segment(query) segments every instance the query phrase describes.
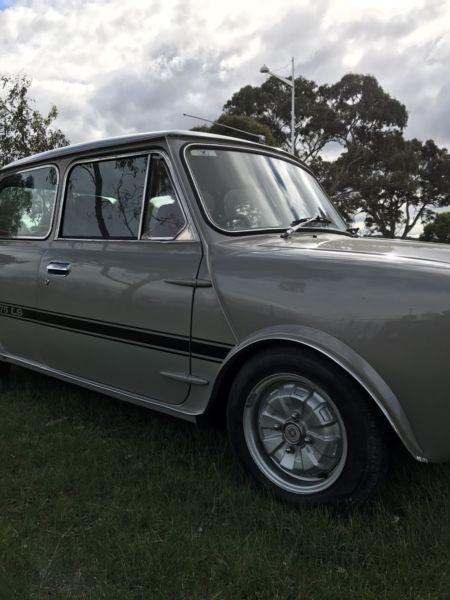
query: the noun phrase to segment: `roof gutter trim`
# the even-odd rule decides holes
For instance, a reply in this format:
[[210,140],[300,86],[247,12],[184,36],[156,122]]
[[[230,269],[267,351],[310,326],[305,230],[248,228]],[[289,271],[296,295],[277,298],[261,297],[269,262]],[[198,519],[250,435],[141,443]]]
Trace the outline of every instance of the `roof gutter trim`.
[[257,143],[237,138],[232,138],[228,136],[181,130],[168,130],[166,131],[146,132],[100,139],[67,146],[50,150],[17,160],[1,168],[0,172],[44,161],[48,162],[53,160],[98,150],[108,149],[135,144],[143,143],[160,139],[171,138],[180,138],[186,140],[193,140],[198,141],[202,140],[209,141],[215,140],[220,141],[232,141],[253,147],[268,147]]

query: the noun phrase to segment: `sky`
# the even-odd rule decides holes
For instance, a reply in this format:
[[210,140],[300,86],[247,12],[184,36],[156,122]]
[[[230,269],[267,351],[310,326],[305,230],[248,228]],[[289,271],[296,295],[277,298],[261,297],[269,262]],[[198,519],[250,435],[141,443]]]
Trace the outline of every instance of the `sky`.
[[42,113],[55,103],[60,111],[57,124],[73,142],[132,132],[179,128],[188,129],[197,123],[182,116],[184,112],[213,119],[220,115],[223,104],[244,84],[260,85],[265,79],[258,69],[264,62],[281,75],[289,75],[289,57],[295,56],[297,74],[321,83],[333,83],[349,72],[367,73],[375,76],[386,91],[404,103],[409,111],[408,137],[431,138],[450,148],[450,0],[229,0],[225,2],[192,0],[0,0],[0,73],[26,74],[33,79],[32,93]]

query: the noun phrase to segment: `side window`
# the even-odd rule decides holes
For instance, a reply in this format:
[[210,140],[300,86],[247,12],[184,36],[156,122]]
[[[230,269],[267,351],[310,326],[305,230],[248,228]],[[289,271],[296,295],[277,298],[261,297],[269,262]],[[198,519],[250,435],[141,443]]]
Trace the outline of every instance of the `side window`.
[[142,234],[142,239],[157,239],[161,238],[170,239],[174,239],[185,226],[185,219],[179,203],[166,166],[162,158],[156,156],[152,156],[150,174],[150,181],[146,201]]
[[37,238],[44,238],[50,232],[57,188],[58,175],[55,167],[43,167],[39,168],[26,170],[7,176],[0,181],[0,238],[20,238],[24,237]]
[[100,239],[138,239],[148,157],[142,156],[83,163],[72,168],[68,179],[61,231],[61,237]]

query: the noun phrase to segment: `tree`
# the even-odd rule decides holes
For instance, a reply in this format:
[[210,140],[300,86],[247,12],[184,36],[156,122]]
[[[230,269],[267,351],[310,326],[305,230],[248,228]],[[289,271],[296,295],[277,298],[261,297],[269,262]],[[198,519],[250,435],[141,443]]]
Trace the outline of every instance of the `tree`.
[[346,205],[346,212],[353,211],[355,207],[355,189],[348,189],[348,182],[356,168],[359,172],[365,168],[370,171],[370,154],[389,139],[399,139],[407,123],[408,115],[405,106],[385,92],[374,77],[369,75],[348,74],[335,84],[322,86],[323,93],[326,98],[329,108],[335,116],[338,125],[336,129],[338,134],[328,141],[338,143],[342,150],[337,161],[323,161],[318,173],[327,183],[327,189],[331,197],[341,205]]
[[437,214],[435,220],[424,227],[424,230],[419,240],[426,241],[437,242],[450,244],[450,212],[445,212],[443,213]]
[[364,147],[381,133],[402,131],[407,123],[408,116],[405,106],[382,89],[375,77],[369,75],[347,74],[338,82],[332,85],[324,85],[321,89],[329,107],[339,124],[336,139],[344,148],[348,149],[358,145]]
[[[316,160],[328,144],[333,143],[339,144],[343,150],[353,149],[352,160],[355,161],[355,147],[364,146],[373,135],[381,131],[400,131],[405,127],[407,120],[406,108],[398,101],[392,98],[383,90],[374,77],[367,75],[347,74],[336,84],[319,86],[313,81],[301,77],[295,78],[295,143],[297,156],[309,163]],[[272,131],[278,145],[290,150],[291,92],[284,84],[272,76],[260,86],[244,86],[223,106],[224,114],[247,116],[267,125]]]
[[439,148],[432,140],[422,143],[417,139],[405,140],[399,131],[376,135],[366,146],[357,149],[358,160],[353,163],[352,169],[342,168],[341,163],[350,162],[352,153],[351,149],[336,160],[328,169],[329,189],[334,189],[333,199],[344,212],[364,212],[366,227],[387,237],[407,237],[419,223],[424,223],[432,219],[434,208],[450,204],[450,157],[446,149]]
[[29,91],[31,80],[23,76],[14,77],[0,74],[0,167],[21,157],[67,145],[69,142],[60,129],[52,129],[51,126],[58,114],[56,106],[52,106],[47,115],[42,115],[34,106],[34,101],[29,96]]

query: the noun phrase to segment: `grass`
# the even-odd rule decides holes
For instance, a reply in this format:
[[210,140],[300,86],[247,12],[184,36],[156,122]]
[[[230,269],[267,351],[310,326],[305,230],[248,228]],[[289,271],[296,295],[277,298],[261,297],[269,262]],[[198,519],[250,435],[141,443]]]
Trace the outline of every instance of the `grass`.
[[23,370],[14,369],[0,392],[0,600],[58,598],[83,599],[306,599],[450,599],[450,470],[448,465],[421,465],[398,451],[389,477],[376,503],[349,514],[338,515],[319,510],[299,511],[283,505],[248,485],[231,458],[225,435],[213,429],[199,432],[194,426]]

